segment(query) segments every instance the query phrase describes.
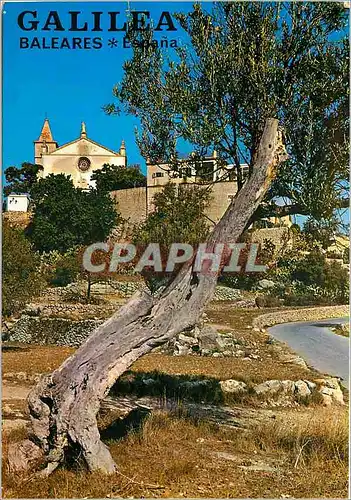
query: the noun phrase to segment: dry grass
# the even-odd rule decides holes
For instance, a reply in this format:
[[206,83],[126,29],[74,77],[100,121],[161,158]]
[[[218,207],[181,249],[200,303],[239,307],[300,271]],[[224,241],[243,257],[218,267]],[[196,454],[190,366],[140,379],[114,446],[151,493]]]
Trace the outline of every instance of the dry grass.
[[[306,370],[298,366],[279,362],[274,357],[263,360],[245,360],[238,358],[220,358],[189,356],[174,356],[155,353],[150,353],[139,360],[131,367],[134,372],[148,372],[157,371],[171,375],[198,375],[223,380],[231,378],[259,383],[268,379],[288,379],[297,380],[306,377]],[[3,352],[2,363],[3,377],[8,373],[25,372],[29,374],[44,373],[50,372],[59,367],[64,360],[74,352],[75,348],[52,346],[29,346],[19,350]]]
[[[177,418],[156,413],[147,419],[139,430],[134,430],[124,437],[108,441],[111,452],[118,465],[119,472],[109,477],[88,473],[76,466],[75,470],[60,470],[54,473],[45,481],[35,479],[25,482],[4,473],[5,498],[66,497],[70,498],[135,497],[279,497],[283,494],[298,497],[347,497],[347,442],[348,437],[347,418],[344,410],[337,411],[323,408],[317,412],[308,410],[294,412],[290,422],[285,412],[277,415],[277,420],[261,427],[252,433],[224,430],[202,423],[195,424],[184,418]],[[257,470],[263,465],[268,468],[264,470]],[[6,454],[6,442],[3,450]]]
[[176,356],[156,354],[149,354],[140,359],[132,366],[132,370],[138,372],[148,372],[157,371],[171,375],[193,375],[204,376],[220,380],[233,379],[241,380],[248,382],[260,383],[269,379],[273,379],[286,380],[286,379],[297,380],[306,378],[308,373],[305,369],[297,365],[282,363],[273,358],[261,360],[244,360],[241,358],[220,358],[189,356]]
[[2,358],[2,370],[3,378],[8,373],[26,372],[28,374],[45,373],[50,372],[59,367],[65,359],[71,355],[75,350],[74,348],[59,346],[21,346],[17,350],[15,344],[12,344],[13,350],[3,349]]

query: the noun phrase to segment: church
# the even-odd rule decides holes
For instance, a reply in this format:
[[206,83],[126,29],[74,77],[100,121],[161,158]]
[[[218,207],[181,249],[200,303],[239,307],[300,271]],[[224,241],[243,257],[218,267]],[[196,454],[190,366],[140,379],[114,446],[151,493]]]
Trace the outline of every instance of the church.
[[41,177],[45,177],[51,174],[61,174],[70,175],[73,181],[75,187],[86,189],[93,186],[94,182],[91,179],[92,171],[102,169],[104,164],[112,164],[124,167],[127,167],[127,159],[125,143],[122,141],[119,151],[114,151],[88,138],[85,123],[81,124],[80,136],[76,139],[61,146],[56,142],[51,131],[49,120],[45,119],[39,138],[34,143],[34,163],[42,166]]

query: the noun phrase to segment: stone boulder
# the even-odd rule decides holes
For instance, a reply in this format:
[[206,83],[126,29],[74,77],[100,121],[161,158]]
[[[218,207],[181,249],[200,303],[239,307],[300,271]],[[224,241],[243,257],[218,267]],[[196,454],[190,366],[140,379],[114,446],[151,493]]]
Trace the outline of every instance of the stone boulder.
[[329,406],[335,403],[341,405],[345,405],[343,393],[340,387],[339,382],[337,378],[330,377],[326,379],[320,379],[316,381],[320,386],[318,391],[322,397],[324,406]]
[[222,392],[227,393],[234,394],[239,393],[243,393],[247,391],[247,384],[241,381],[239,381],[232,379],[227,379],[229,380],[220,381],[220,384]]
[[265,289],[270,289],[274,287],[275,285],[275,283],[271,280],[265,279],[263,279],[259,281],[256,288],[264,290]]
[[254,392],[258,395],[270,393],[269,394],[273,395],[276,394],[280,392],[284,392],[286,387],[283,383],[283,381],[277,380],[269,380],[264,382],[253,387]]
[[200,348],[203,349],[213,350],[218,348],[219,347],[218,342],[219,334],[215,328],[211,326],[207,325],[208,326],[203,327],[199,333],[198,334],[198,339]]
[[311,391],[309,386],[306,381],[301,380],[299,380],[294,383],[295,388],[295,394],[298,396],[303,397],[307,397],[311,395]]

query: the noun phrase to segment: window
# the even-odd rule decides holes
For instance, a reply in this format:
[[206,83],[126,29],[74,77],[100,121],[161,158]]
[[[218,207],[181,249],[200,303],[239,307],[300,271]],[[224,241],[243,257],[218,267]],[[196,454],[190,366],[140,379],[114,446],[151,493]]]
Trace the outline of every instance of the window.
[[156,172],[152,174],[152,178],[157,178],[164,177],[164,173],[160,172]]
[[89,159],[85,157],[80,157],[78,161],[78,168],[81,172],[85,172],[88,170],[89,170],[91,163]]

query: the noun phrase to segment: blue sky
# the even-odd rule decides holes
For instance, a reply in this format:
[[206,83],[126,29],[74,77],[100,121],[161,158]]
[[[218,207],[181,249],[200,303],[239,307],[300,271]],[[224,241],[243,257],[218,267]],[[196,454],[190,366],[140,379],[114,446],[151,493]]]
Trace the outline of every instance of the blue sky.
[[[133,117],[124,115],[112,117],[105,114],[101,108],[104,104],[113,102],[112,87],[122,79],[122,65],[124,60],[131,57],[132,49],[108,48],[107,41],[113,36],[119,40],[123,39],[123,33],[112,34],[107,31],[108,11],[125,11],[129,7],[127,2],[56,2],[34,3],[33,2],[5,3],[3,17],[3,170],[12,165],[19,166],[26,161],[33,161],[33,141],[38,138],[45,116],[49,118],[54,138],[60,145],[79,137],[81,120],[86,122],[88,137],[114,150],[118,150],[123,138],[126,144],[129,163],[141,163],[144,171],[144,162],[135,143],[134,128],[137,122]],[[32,38],[36,35],[41,41],[44,35],[47,40],[56,37],[98,37],[103,38],[103,48],[89,50],[20,48],[20,40],[22,36]],[[68,30],[69,11],[82,11],[82,22],[88,20],[93,28],[91,12],[98,11],[103,12],[102,17],[103,32],[95,32],[89,31],[80,33],[47,31],[40,30],[50,10],[58,11],[63,26]],[[176,12],[190,10],[193,3],[171,2],[129,2],[130,7],[134,10],[148,10],[151,14],[151,18],[157,22],[162,11]],[[40,22],[37,31],[23,31],[17,24],[18,14],[27,11],[37,11],[37,18]],[[182,30],[175,32],[162,32],[169,40],[176,38],[181,42]],[[32,16],[28,14],[25,18],[26,26]]]

